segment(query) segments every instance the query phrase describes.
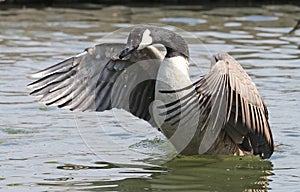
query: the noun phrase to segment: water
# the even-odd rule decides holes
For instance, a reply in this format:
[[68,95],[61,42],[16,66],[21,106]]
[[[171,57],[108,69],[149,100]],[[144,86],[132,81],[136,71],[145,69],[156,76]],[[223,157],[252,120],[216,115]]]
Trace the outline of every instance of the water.
[[[12,9],[0,11],[0,168],[0,191],[7,191],[222,191],[300,191],[300,168],[298,147],[300,134],[299,106],[300,80],[300,30],[291,35],[286,34],[300,17],[300,7],[288,5],[252,7],[227,7],[209,8],[201,6],[128,7],[122,6],[98,6],[86,5],[94,9],[49,8],[39,9]],[[173,159],[172,149],[158,132],[142,121],[118,111],[100,113],[76,113],[51,107],[47,108],[37,103],[35,98],[29,97],[25,85],[31,81],[26,74],[42,69],[80,52],[85,48],[101,42],[103,37],[115,30],[141,23],[159,23],[173,25],[191,33],[184,35],[189,40],[192,57],[191,76],[194,80],[209,69],[209,57],[219,51],[227,51],[239,61],[251,76],[268,106],[270,114],[270,123],[273,131],[276,147],[272,158],[266,162],[254,157],[178,157]],[[111,41],[121,40],[110,38]],[[149,161],[149,154],[153,154]]]

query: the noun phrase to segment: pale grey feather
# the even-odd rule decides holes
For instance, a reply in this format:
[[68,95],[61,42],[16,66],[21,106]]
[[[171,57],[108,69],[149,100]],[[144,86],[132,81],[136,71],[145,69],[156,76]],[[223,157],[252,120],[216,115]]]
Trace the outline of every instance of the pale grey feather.
[[[122,108],[141,118],[148,120],[150,119],[149,109],[146,109],[153,99],[153,83],[136,84],[132,83],[140,79],[145,79],[146,76],[154,81],[159,65],[163,58],[162,54],[154,47],[148,47],[132,54],[128,59],[122,60],[118,59],[117,55],[125,46],[125,44],[101,44],[90,48],[79,54],[58,64],[31,75],[32,78],[38,78],[38,80],[28,85],[28,88],[32,89],[31,95],[40,97],[39,101],[48,105],[61,107],[79,111],[101,111],[113,108]],[[130,95],[132,90],[136,91],[134,97],[143,97],[130,101]],[[119,99],[117,102],[114,102],[115,97]],[[125,82],[123,78],[127,78]],[[113,91],[115,95],[111,95]]]
[[[234,142],[228,150],[235,151],[239,148],[246,151],[251,151],[255,154],[259,154],[263,158],[269,158],[273,152],[273,140],[272,135],[268,121],[268,115],[267,110],[263,101],[257,90],[255,85],[240,64],[227,53],[222,52],[212,57],[212,66],[210,72],[202,77],[198,82],[194,83],[195,89],[187,95],[176,101],[171,101],[166,105],[167,111],[161,115],[167,115],[166,120],[175,123],[188,121],[185,116],[175,113],[175,109],[180,108],[183,110],[188,107],[191,107],[190,113],[200,112],[199,115],[200,120],[198,125],[199,133],[198,131],[199,153],[215,153],[225,147],[223,146],[226,135]],[[187,101],[192,101],[197,98],[198,105],[194,105],[193,102],[184,102]],[[165,91],[166,93],[177,92],[182,90]]]

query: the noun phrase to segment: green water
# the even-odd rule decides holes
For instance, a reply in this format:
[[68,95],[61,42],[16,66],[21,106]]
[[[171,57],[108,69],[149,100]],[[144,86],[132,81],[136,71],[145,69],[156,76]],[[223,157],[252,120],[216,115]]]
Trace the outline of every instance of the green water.
[[[298,147],[300,134],[299,106],[300,78],[300,30],[291,35],[286,34],[300,17],[300,7],[289,5],[281,5],[253,7],[228,7],[208,8],[204,6],[170,6],[152,7],[98,6],[88,5],[94,9],[50,8],[37,9],[31,8],[0,10],[0,167],[0,191],[176,191],[300,191],[300,168]],[[25,85],[31,81],[25,75],[49,66],[74,55],[95,44],[102,42],[105,35],[108,41],[127,41],[121,36],[110,36],[111,31],[141,23],[157,23],[175,26],[189,32],[185,37],[189,43],[192,58],[191,77],[195,80],[209,69],[209,57],[219,51],[227,51],[241,63],[256,84],[270,110],[270,123],[273,131],[276,148],[271,160],[261,161],[255,157],[175,157],[171,147],[161,134],[144,122],[121,111],[98,113],[79,113],[53,108],[49,108],[37,103],[35,98],[29,97]]]

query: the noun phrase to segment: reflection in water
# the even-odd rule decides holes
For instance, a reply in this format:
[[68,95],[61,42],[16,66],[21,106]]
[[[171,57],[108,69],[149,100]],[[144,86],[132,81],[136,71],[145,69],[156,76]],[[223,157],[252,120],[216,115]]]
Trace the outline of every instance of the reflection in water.
[[[272,175],[272,163],[269,161],[262,161],[258,158],[253,156],[239,157],[217,157],[195,156],[193,157],[179,157],[165,164],[161,167],[148,167],[140,168],[139,171],[133,169],[132,171],[121,171],[120,174],[124,174],[145,175],[139,178],[138,177],[128,178],[116,181],[108,179],[106,180],[72,181],[73,178],[67,177],[51,178],[43,179],[48,182],[39,183],[39,185],[51,186],[60,185],[65,185],[68,187],[75,187],[75,189],[87,191],[97,191],[100,189],[104,191],[125,191],[136,192],[148,190],[155,191],[208,191],[249,191],[267,191],[269,179],[266,177]],[[66,165],[57,167],[58,169],[71,170],[92,169],[103,170],[116,169],[120,168],[119,166],[103,162],[97,162],[97,166]],[[65,181],[65,183],[61,183],[61,181]]]
[[270,172],[272,165],[269,161],[261,161],[257,158],[250,156],[246,157],[241,157],[219,158],[221,159],[210,157],[188,157],[176,159],[165,165],[168,167],[169,172],[154,177],[155,179],[151,180],[151,187],[155,189],[167,189],[171,185],[175,192],[183,189],[190,191],[202,190],[217,191],[243,191],[247,189],[259,189],[263,191],[267,188],[268,182],[267,176],[272,174]]

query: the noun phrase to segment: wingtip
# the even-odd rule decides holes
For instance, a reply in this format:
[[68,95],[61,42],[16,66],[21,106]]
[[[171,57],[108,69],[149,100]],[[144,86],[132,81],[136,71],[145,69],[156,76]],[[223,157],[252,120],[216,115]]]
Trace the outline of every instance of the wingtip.
[[176,93],[178,91],[174,90],[159,90],[159,93],[167,93],[165,94],[170,93]]
[[274,145],[272,144],[266,144],[262,146],[257,147],[259,148],[254,149],[254,150],[253,154],[255,155],[259,155],[261,159],[270,159],[274,151]]
[[44,72],[42,71],[38,71],[40,72],[26,74],[26,77],[32,79],[38,79],[43,77],[44,76]]
[[35,82],[30,82],[32,83],[28,83],[25,87],[28,89],[33,89],[33,86]]

